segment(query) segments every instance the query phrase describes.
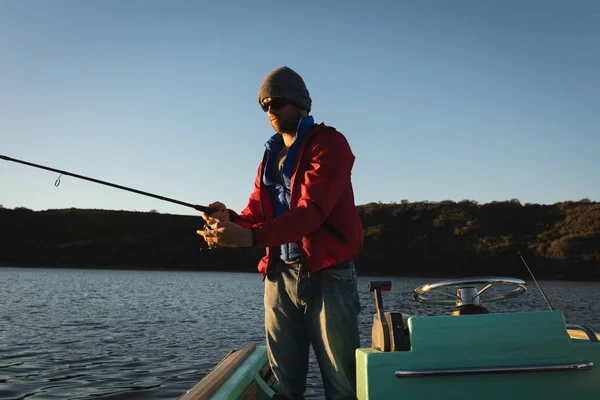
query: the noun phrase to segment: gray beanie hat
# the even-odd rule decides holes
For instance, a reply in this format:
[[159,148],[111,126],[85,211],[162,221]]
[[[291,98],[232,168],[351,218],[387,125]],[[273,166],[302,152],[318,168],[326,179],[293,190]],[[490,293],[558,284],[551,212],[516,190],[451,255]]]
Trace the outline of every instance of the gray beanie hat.
[[293,102],[298,106],[310,112],[312,103],[309,93],[303,80],[298,74],[289,67],[284,66],[274,70],[267,75],[260,88],[258,99],[260,105],[264,99],[281,97]]

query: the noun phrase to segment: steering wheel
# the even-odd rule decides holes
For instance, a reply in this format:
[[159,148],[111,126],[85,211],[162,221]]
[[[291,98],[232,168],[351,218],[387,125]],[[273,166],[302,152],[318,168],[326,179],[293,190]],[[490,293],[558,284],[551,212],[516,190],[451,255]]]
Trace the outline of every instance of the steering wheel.
[[[474,278],[463,278],[440,281],[440,282],[422,285],[414,290],[413,295],[414,300],[422,303],[429,304],[447,305],[450,304],[458,306],[469,305],[480,305],[484,302],[493,302],[521,295],[527,291],[526,283],[520,279],[505,277],[478,277]],[[481,297],[490,287],[506,285],[514,288],[493,295],[489,297]],[[439,290],[447,288],[457,288],[457,294],[453,295]],[[474,285],[486,285],[479,290]]]

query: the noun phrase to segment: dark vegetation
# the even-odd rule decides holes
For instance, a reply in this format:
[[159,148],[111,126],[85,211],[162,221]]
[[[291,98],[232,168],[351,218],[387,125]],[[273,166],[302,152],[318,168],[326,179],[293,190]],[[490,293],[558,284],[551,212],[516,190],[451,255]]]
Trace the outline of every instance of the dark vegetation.
[[[585,199],[577,202],[565,202],[552,205],[522,204],[517,200],[479,204],[473,201],[413,202],[403,201],[399,204],[370,203],[359,207],[365,231],[365,248],[356,263],[360,275],[384,275],[458,277],[474,275],[511,276],[529,278],[527,271],[519,257],[521,253],[538,278],[557,279],[600,280],[600,203]],[[206,245],[195,232],[204,225],[200,217],[141,212],[72,209],[33,211],[24,208],[0,209],[0,266],[39,266],[62,267],[176,269],[235,271],[256,271],[256,264],[264,252],[260,249],[222,249],[200,252]]]

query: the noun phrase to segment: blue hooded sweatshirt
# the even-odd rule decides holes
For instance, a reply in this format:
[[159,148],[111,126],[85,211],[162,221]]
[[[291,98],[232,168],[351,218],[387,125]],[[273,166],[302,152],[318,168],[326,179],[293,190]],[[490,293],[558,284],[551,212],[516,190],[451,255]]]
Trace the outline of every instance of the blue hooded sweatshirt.
[[[283,166],[282,175],[283,185],[268,178],[268,172],[276,168],[273,164],[276,162],[278,154],[282,149],[284,144],[282,135],[278,133],[272,136],[265,145],[267,152],[267,161],[263,176],[263,182],[268,189],[274,205],[275,216],[279,216],[290,209],[291,178],[296,159],[297,153],[301,143],[310,129],[314,124],[314,120],[312,116],[308,116],[299,121],[296,138],[288,150]],[[296,242],[293,242],[280,245],[280,258],[285,261],[291,261],[296,260],[301,257],[300,248]]]

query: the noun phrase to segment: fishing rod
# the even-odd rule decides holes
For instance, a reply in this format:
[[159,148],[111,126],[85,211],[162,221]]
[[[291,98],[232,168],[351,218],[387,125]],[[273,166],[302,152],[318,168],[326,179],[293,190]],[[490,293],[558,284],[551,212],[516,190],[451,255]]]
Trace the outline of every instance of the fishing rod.
[[538,288],[543,298],[550,309],[552,312],[554,309],[545,294],[541,287],[538,283],[531,270],[527,264],[523,257],[519,251],[517,251],[520,257],[530,274],[534,282]]
[[193,204],[170,198],[131,188],[96,179],[92,178],[45,166],[0,155],[0,159],[14,162],[41,169],[47,170],[61,174],[55,182],[55,186],[58,187],[60,183],[60,177],[63,175],[71,176],[77,178],[108,186],[146,196],[192,208],[198,211],[210,214],[218,211],[217,209]]

